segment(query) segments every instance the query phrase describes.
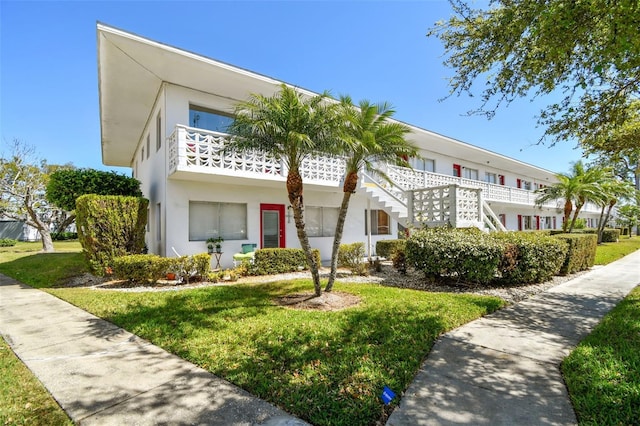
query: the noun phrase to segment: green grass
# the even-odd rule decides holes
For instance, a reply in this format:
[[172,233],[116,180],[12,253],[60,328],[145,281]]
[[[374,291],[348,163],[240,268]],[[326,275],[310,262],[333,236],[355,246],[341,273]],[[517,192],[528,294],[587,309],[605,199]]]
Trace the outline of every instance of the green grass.
[[640,417],[640,287],[637,287],[609,313],[589,336],[585,338],[563,363],[562,369],[580,425],[625,425],[638,424]]
[[497,298],[468,295],[439,294],[360,284],[337,284],[336,290],[355,294],[362,298],[360,306],[336,312],[298,311],[277,306],[272,302],[276,296],[312,290],[309,279],[268,284],[225,286],[178,292],[134,293],[94,291],[86,289],[49,289],[51,293],[112,322],[194,363],[303,419],[318,425],[369,425],[381,420],[391,410],[379,400],[384,385],[388,386],[399,394],[406,389],[439,334],[500,308],[504,302]]
[[598,265],[605,265],[621,258],[639,249],[640,249],[640,236],[629,238],[626,236],[621,236],[619,242],[615,243],[605,243],[598,245],[596,253],[595,264]]
[[60,241],[54,243],[55,253],[42,253],[41,242],[19,242],[15,247],[0,247],[0,272],[37,288],[47,288],[58,285],[67,279],[87,271],[80,245],[77,241]]
[[43,386],[17,357],[2,338],[0,338],[0,425],[44,425],[49,426],[73,424],[64,412]]

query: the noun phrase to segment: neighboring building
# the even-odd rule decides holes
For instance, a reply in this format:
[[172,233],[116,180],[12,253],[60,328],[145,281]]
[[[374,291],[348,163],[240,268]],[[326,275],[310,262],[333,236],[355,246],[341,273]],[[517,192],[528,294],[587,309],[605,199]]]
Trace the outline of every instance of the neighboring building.
[[0,239],[12,239],[22,241],[35,241],[40,239],[40,234],[37,229],[26,224],[25,222],[4,217],[0,219]]
[[[165,255],[205,252],[207,238],[220,235],[224,238],[222,264],[230,267],[233,254],[240,251],[241,243],[256,243],[260,247],[299,247],[285,188],[286,171],[283,165],[258,152],[251,155],[221,154],[234,105],[252,93],[272,94],[279,91],[280,81],[110,27],[97,24],[102,157],[104,165],[131,167],[150,203],[147,243],[150,252]],[[413,223],[444,224],[515,229],[554,229],[562,226],[561,204],[552,203],[539,208],[534,206],[535,190],[555,181],[553,172],[412,126],[411,140],[420,147],[420,158],[411,159],[413,170],[390,166],[386,170],[394,186],[367,175],[351,201],[343,239],[345,243],[361,241],[374,249],[376,240],[395,238],[404,226]],[[306,162],[303,169],[305,213],[307,228],[312,246],[320,249],[323,260],[330,257],[335,224],[342,197],[341,181],[344,169],[340,161],[319,157]],[[594,227],[599,211],[588,205],[582,216]]]

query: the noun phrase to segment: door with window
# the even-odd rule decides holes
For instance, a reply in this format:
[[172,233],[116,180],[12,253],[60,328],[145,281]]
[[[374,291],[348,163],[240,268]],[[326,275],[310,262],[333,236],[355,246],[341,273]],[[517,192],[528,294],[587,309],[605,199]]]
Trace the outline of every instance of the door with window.
[[285,224],[284,219],[285,215],[284,211],[286,206],[278,204],[261,204],[260,209],[261,221],[260,225],[261,233],[261,248],[285,248]]

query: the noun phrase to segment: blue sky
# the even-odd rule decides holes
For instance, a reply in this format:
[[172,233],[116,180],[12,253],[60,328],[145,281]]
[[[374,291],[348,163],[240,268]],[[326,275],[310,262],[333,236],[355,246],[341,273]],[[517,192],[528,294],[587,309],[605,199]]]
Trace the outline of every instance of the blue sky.
[[[70,162],[77,166],[108,170],[101,161],[97,74],[96,21],[269,76],[317,92],[328,90],[335,96],[348,93],[354,100],[388,101],[395,107],[397,119],[554,171],[568,171],[570,163],[582,156],[573,143],[567,142],[551,147],[536,144],[543,130],[536,127],[535,115],[546,103],[544,99],[533,101],[523,99],[499,111],[494,119],[466,116],[465,112],[479,105],[478,97],[455,97],[438,102],[449,93],[446,79],[453,72],[442,65],[443,50],[439,40],[425,37],[428,28],[451,13],[447,0],[417,1],[356,1],[352,2],[268,1],[255,2],[177,1],[0,1],[0,135],[3,143],[18,138],[34,146],[41,157],[56,165]],[[130,169],[115,169],[125,173]]]

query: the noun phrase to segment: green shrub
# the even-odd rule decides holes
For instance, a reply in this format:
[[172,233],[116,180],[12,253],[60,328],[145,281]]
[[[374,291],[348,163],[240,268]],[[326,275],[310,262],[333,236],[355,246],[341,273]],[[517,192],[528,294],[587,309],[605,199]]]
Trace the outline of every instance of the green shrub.
[[51,236],[54,241],[63,241],[75,239],[79,238],[77,232],[61,232],[57,233],[52,233]]
[[18,241],[13,239],[7,238],[4,238],[0,239],[0,247],[12,247],[16,245]]
[[416,231],[406,242],[406,250],[407,262],[417,270],[424,272],[427,278],[432,279],[443,277],[455,278],[461,281],[485,284],[494,279],[503,254],[503,245],[481,232],[441,228],[433,228]]
[[399,272],[404,275],[408,274],[407,273],[407,262],[405,250],[401,249],[402,250],[397,250],[393,252],[392,259],[393,267]]
[[205,253],[179,257],[170,259],[170,264],[169,268],[179,276],[183,282],[188,283],[192,280],[206,280],[209,275],[211,258],[209,254]]
[[397,239],[395,240],[381,240],[376,242],[376,255],[387,259],[391,259],[395,251],[404,250],[406,239]]
[[567,250],[566,244],[557,239],[540,233],[519,232],[493,233],[491,237],[505,245],[503,257],[499,269],[502,281],[512,284],[522,284],[543,282],[548,280],[559,272],[564,261]]
[[158,279],[163,278],[166,274],[170,264],[170,259],[165,258],[152,254],[137,254],[115,257],[111,262],[113,275],[117,278],[139,284],[155,283]]
[[347,267],[353,274],[362,275],[368,275],[368,266],[363,260],[365,253],[364,243],[360,242],[356,242],[354,243],[340,245],[338,253],[338,266]]
[[616,242],[619,240],[620,234],[620,229],[604,229],[602,235],[602,242]]
[[76,202],[76,222],[78,230],[78,237],[91,270],[97,275],[103,275],[107,267],[111,266],[113,258],[124,256],[128,254],[139,254],[143,251],[145,244],[144,240],[147,217],[148,200],[142,198],[119,196],[102,196],[89,194],[79,197]]
[[553,237],[565,241],[568,245],[568,249],[565,260],[560,270],[560,274],[565,275],[588,269],[594,264],[597,245],[597,235],[591,234],[558,234]]
[[[290,272],[302,269],[308,269],[307,260],[304,251],[298,248],[271,248],[256,250],[255,255],[253,269],[253,274],[258,275],[265,275]],[[318,266],[320,264],[320,251],[314,248],[313,253]]]

